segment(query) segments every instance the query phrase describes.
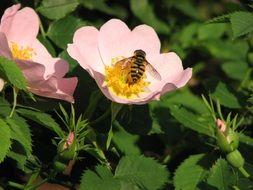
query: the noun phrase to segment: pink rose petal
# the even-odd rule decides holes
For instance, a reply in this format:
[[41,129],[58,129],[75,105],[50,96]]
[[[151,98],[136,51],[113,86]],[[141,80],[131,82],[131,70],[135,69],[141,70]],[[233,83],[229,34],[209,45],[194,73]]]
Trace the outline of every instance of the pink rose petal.
[[20,9],[21,5],[19,4],[15,4],[17,5],[14,5],[6,9],[1,19],[0,31],[6,33],[7,33],[9,29],[11,24],[12,24],[13,17],[17,12]]
[[12,55],[12,54],[9,48],[7,39],[4,33],[0,32],[0,56],[1,56],[11,59]]
[[97,71],[102,73],[104,70],[103,62],[101,61],[98,46],[97,40],[98,36],[98,31],[96,28],[92,27],[84,27],[79,29],[75,32],[73,40],[74,42],[73,44],[69,44],[67,50],[70,56],[71,56],[79,62],[81,66],[85,69],[93,76],[93,70]]
[[35,40],[39,30],[39,19],[36,13],[33,9],[26,7],[16,12],[16,14],[12,15],[13,17],[11,21],[11,23],[7,23],[5,27],[3,27],[4,32],[6,35],[9,42],[15,42],[20,44],[21,45],[28,45],[32,43],[34,39]]

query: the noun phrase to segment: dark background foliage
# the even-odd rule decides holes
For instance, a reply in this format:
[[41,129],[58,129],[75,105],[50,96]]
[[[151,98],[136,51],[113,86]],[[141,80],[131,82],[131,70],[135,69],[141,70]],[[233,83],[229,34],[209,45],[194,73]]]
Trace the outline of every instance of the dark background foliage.
[[[167,173],[156,178],[161,178],[162,184],[138,185],[130,185],[126,183],[126,189],[170,189],[253,189],[252,178],[244,178],[236,169],[231,167],[225,159],[225,154],[221,153],[216,145],[215,134],[215,124],[200,95],[210,96],[214,101],[218,99],[222,107],[222,112],[225,116],[231,112],[233,117],[237,114],[244,119],[239,128],[240,144],[239,148],[246,161],[246,169],[252,175],[252,148],[253,144],[252,133],[252,101],[253,84],[252,80],[253,44],[252,1],[223,0],[219,1],[175,0],[131,0],[127,1],[83,0],[56,1],[22,0],[11,1],[3,0],[0,6],[1,16],[5,9],[15,3],[21,3],[22,7],[29,6],[35,9],[41,19],[43,30],[39,35],[39,39],[53,56],[58,56],[67,60],[71,66],[68,76],[77,76],[79,80],[75,95],[76,102],[74,106],[77,117],[82,114],[90,121],[90,127],[96,132],[96,141],[100,150],[104,152],[106,158],[112,169],[112,174],[116,177],[127,173],[119,169],[120,164],[133,163],[121,157],[132,155],[144,155],[145,159],[151,157],[161,164],[165,165]],[[193,76],[186,87],[163,96],[160,101],[140,106],[123,106],[113,123],[110,116],[111,103],[101,93],[92,78],[72,59],[68,55],[66,51],[67,44],[72,42],[72,38],[75,30],[80,27],[90,25],[99,27],[111,18],[120,18],[131,28],[143,23],[152,26],[158,33],[162,46],[161,52],[175,51],[181,58],[184,68],[193,67]],[[32,135],[32,154],[40,159],[42,171],[48,171],[57,152],[57,147],[52,144],[52,140],[56,136],[52,127],[47,127],[43,121],[37,122],[32,114],[25,115],[21,110],[19,115],[26,118]],[[62,181],[69,181],[73,184],[81,182],[81,188],[93,189],[87,181],[80,179],[82,175],[89,179],[91,170],[97,166],[96,171],[109,175],[100,162],[101,157],[92,155],[89,151],[80,151],[78,157],[84,158],[76,162],[69,177],[59,173],[53,182],[62,184]],[[8,180],[23,183],[27,172],[21,169],[13,159],[5,159],[0,166],[0,184],[6,189]],[[54,100],[36,97],[37,103],[23,97],[19,97],[19,104],[35,108],[51,116],[57,122],[61,129],[66,131],[55,110],[59,110],[58,102]],[[113,130],[112,142],[109,149],[106,144],[110,135],[111,125]],[[71,112],[70,106],[66,102],[61,102],[67,113]],[[91,102],[95,102],[93,112],[87,112],[87,108]],[[7,89],[5,98],[11,102],[11,90]],[[242,28],[243,24],[247,23],[249,28]],[[118,184],[110,178],[111,184]],[[146,164],[141,170],[146,171]],[[1,108],[0,113],[6,111]],[[223,177],[218,174],[223,172]]]

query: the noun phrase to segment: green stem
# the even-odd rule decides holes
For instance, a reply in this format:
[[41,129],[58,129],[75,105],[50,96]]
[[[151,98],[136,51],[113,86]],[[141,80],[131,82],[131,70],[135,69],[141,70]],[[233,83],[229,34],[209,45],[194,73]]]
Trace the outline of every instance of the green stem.
[[40,20],[40,25],[39,25],[41,33],[44,39],[45,37],[46,39],[46,33],[43,26],[41,21]]
[[14,187],[18,189],[24,189],[24,185],[19,184],[11,181],[9,181],[8,184],[8,186]]
[[250,175],[243,167],[241,167],[237,169],[239,169],[239,170],[243,175],[244,176],[247,178],[251,176]]
[[17,103],[17,101],[18,89],[17,90],[14,86],[13,89],[13,106],[11,112],[9,116],[11,118],[15,110]]

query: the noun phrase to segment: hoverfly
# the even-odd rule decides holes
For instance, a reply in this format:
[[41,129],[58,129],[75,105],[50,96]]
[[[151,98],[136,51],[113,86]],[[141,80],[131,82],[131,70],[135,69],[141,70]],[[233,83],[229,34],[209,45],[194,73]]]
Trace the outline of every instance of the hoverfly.
[[138,82],[144,74],[145,70],[147,70],[151,76],[158,80],[161,80],[161,76],[160,75],[157,71],[146,59],[146,54],[143,50],[139,49],[134,51],[134,55],[128,58],[123,59],[117,62],[116,64],[120,64],[122,65],[122,69],[126,69],[127,68],[130,70],[127,77],[127,81],[126,82],[130,85],[132,85]]

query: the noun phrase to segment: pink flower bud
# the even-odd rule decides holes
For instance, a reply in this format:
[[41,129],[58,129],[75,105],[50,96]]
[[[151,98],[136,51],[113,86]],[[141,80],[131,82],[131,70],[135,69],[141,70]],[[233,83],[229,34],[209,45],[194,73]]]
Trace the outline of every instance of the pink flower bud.
[[69,148],[72,143],[73,143],[75,136],[74,132],[70,132],[67,139],[64,144],[63,147],[65,149]]
[[220,132],[224,133],[226,130],[226,125],[222,120],[218,119],[216,121],[216,126]]

